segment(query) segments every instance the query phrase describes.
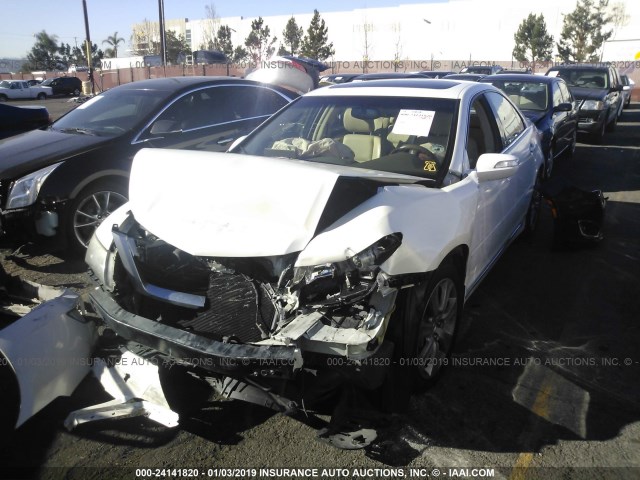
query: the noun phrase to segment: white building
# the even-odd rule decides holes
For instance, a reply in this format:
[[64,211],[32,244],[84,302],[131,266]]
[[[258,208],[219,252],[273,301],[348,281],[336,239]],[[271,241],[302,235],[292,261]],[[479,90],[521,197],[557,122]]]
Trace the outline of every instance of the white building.
[[[521,22],[531,13],[544,15],[548,30],[558,42],[564,15],[575,9],[576,0],[538,0],[532,2],[501,0],[448,0],[441,3],[403,4],[394,7],[358,9],[339,12],[320,12],[328,28],[328,35],[335,48],[335,56],[329,60],[338,63],[360,61],[365,57],[372,61],[387,62],[397,57],[408,62],[434,63],[441,68],[450,68],[462,62],[509,62],[512,58],[513,36]],[[617,0],[625,6],[629,19],[628,25],[616,29],[615,42],[605,44],[603,60],[620,61],[640,60],[640,41],[618,41],[640,38],[640,2],[629,0]],[[194,20],[169,20],[166,27],[186,36],[193,50],[198,50],[205,42],[211,20],[206,19]],[[251,29],[251,24],[257,17],[227,17],[217,19],[216,24],[230,26],[234,46],[243,44]],[[263,16],[264,24],[270,27],[271,34],[281,39],[284,28],[291,15]],[[306,31],[314,13],[295,14],[296,22]],[[381,62],[379,70],[387,70]]]

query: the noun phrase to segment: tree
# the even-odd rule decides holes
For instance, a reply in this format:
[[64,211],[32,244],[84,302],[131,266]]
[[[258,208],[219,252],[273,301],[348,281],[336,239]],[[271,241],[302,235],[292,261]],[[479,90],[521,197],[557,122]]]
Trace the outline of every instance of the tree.
[[120,43],[125,43],[125,39],[121,37],[118,37],[118,33],[117,31],[112,35],[107,37],[107,39],[103,40],[102,45],[106,43],[111,46],[104,51],[105,55],[109,58],[116,58],[118,55],[118,47]]
[[606,10],[609,0],[579,0],[574,12],[565,15],[560,41],[557,45],[559,55],[564,62],[594,62],[598,60],[597,52],[612,35],[612,30],[605,31],[605,27],[610,23],[611,17],[607,15]]
[[[176,32],[172,30],[167,30],[165,34],[165,49],[167,62],[171,64],[177,64],[180,53],[188,54],[192,53],[190,47],[183,34],[176,34]],[[154,50],[159,52],[160,48],[159,42],[155,42]]]
[[275,51],[274,43],[277,41],[277,37],[270,38],[270,30],[268,26],[265,26],[261,16],[257,20],[253,20],[251,27],[252,29],[245,41],[245,45],[247,48],[247,53],[251,61],[257,65],[271,57]]
[[241,45],[234,48],[231,38],[231,28],[226,25],[221,25],[218,30],[215,39],[215,44],[217,49],[225,54],[225,55],[231,63],[237,63],[245,60],[248,53]]
[[393,61],[394,69],[395,73],[402,64],[401,57],[402,59],[402,53],[403,45],[401,31],[401,25],[402,24],[398,23],[393,25],[393,29],[396,34],[394,45],[394,57]]
[[325,24],[325,22],[320,16],[318,10],[314,10],[314,14],[311,21],[305,37],[303,40],[301,48],[301,54],[306,57],[312,58],[321,61],[323,61],[335,54],[332,42],[328,44],[328,29]]
[[514,36],[515,46],[513,50],[513,55],[515,59],[521,62],[528,62],[535,72],[535,64],[538,62],[551,60],[554,42],[553,37],[547,31],[546,23],[542,14],[538,16],[530,13],[527,18],[523,20]]
[[57,43],[57,35],[48,35],[44,29],[33,36],[37,39],[31,50],[27,55],[27,61],[23,66],[24,69],[29,71],[38,70],[54,70],[58,69],[61,63],[61,58],[59,54],[59,47]]
[[278,55],[297,55],[300,49],[303,39],[303,28],[298,26],[294,17],[292,16],[287,23],[285,28],[282,33],[283,37],[283,41],[278,52]]
[[206,50],[211,50],[216,49],[222,51],[222,49],[217,42],[217,34],[219,31],[218,25],[221,23],[217,15],[215,5],[211,3],[205,6],[206,17],[203,23],[203,42],[201,45],[201,49]]
[[133,55],[142,55],[159,54],[159,29],[157,23],[152,22],[145,18],[141,24],[136,25],[131,36],[131,42]]

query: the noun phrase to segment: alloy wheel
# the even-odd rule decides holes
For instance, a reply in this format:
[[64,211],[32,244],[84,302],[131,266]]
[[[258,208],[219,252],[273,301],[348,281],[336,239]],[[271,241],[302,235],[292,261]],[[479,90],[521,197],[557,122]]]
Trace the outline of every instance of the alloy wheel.
[[117,192],[109,191],[98,191],[89,195],[78,204],[73,216],[73,228],[76,238],[81,245],[87,247],[92,236],[95,231],[105,218],[122,205],[127,202],[127,198]]

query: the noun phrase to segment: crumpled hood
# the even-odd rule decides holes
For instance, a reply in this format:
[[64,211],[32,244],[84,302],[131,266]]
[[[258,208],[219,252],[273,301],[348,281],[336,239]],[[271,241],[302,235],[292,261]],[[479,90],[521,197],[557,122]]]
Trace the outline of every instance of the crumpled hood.
[[378,187],[390,183],[415,183],[416,178],[367,170],[295,160],[234,154],[158,149],[143,149],[135,157],[131,173],[129,194],[131,211],[138,222],[153,234],[180,249],[197,256],[249,257],[281,255],[301,251],[314,236],[319,227],[324,228],[332,223],[325,213],[325,207],[330,203],[330,210],[345,213],[365,200],[366,195],[344,195],[344,203],[332,195],[341,175],[368,182],[369,196],[374,195]]
[[3,178],[16,178],[75,155],[83,153],[111,140],[110,138],[87,135],[62,133],[52,130],[35,130],[23,134],[7,138],[0,141],[0,173]]

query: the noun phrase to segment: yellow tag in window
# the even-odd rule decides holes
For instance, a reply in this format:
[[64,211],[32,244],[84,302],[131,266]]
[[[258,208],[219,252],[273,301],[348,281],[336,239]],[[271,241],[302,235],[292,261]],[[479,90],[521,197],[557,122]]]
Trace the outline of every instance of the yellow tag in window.
[[437,163],[434,161],[425,161],[424,166],[424,171],[432,172],[436,172],[437,170]]

